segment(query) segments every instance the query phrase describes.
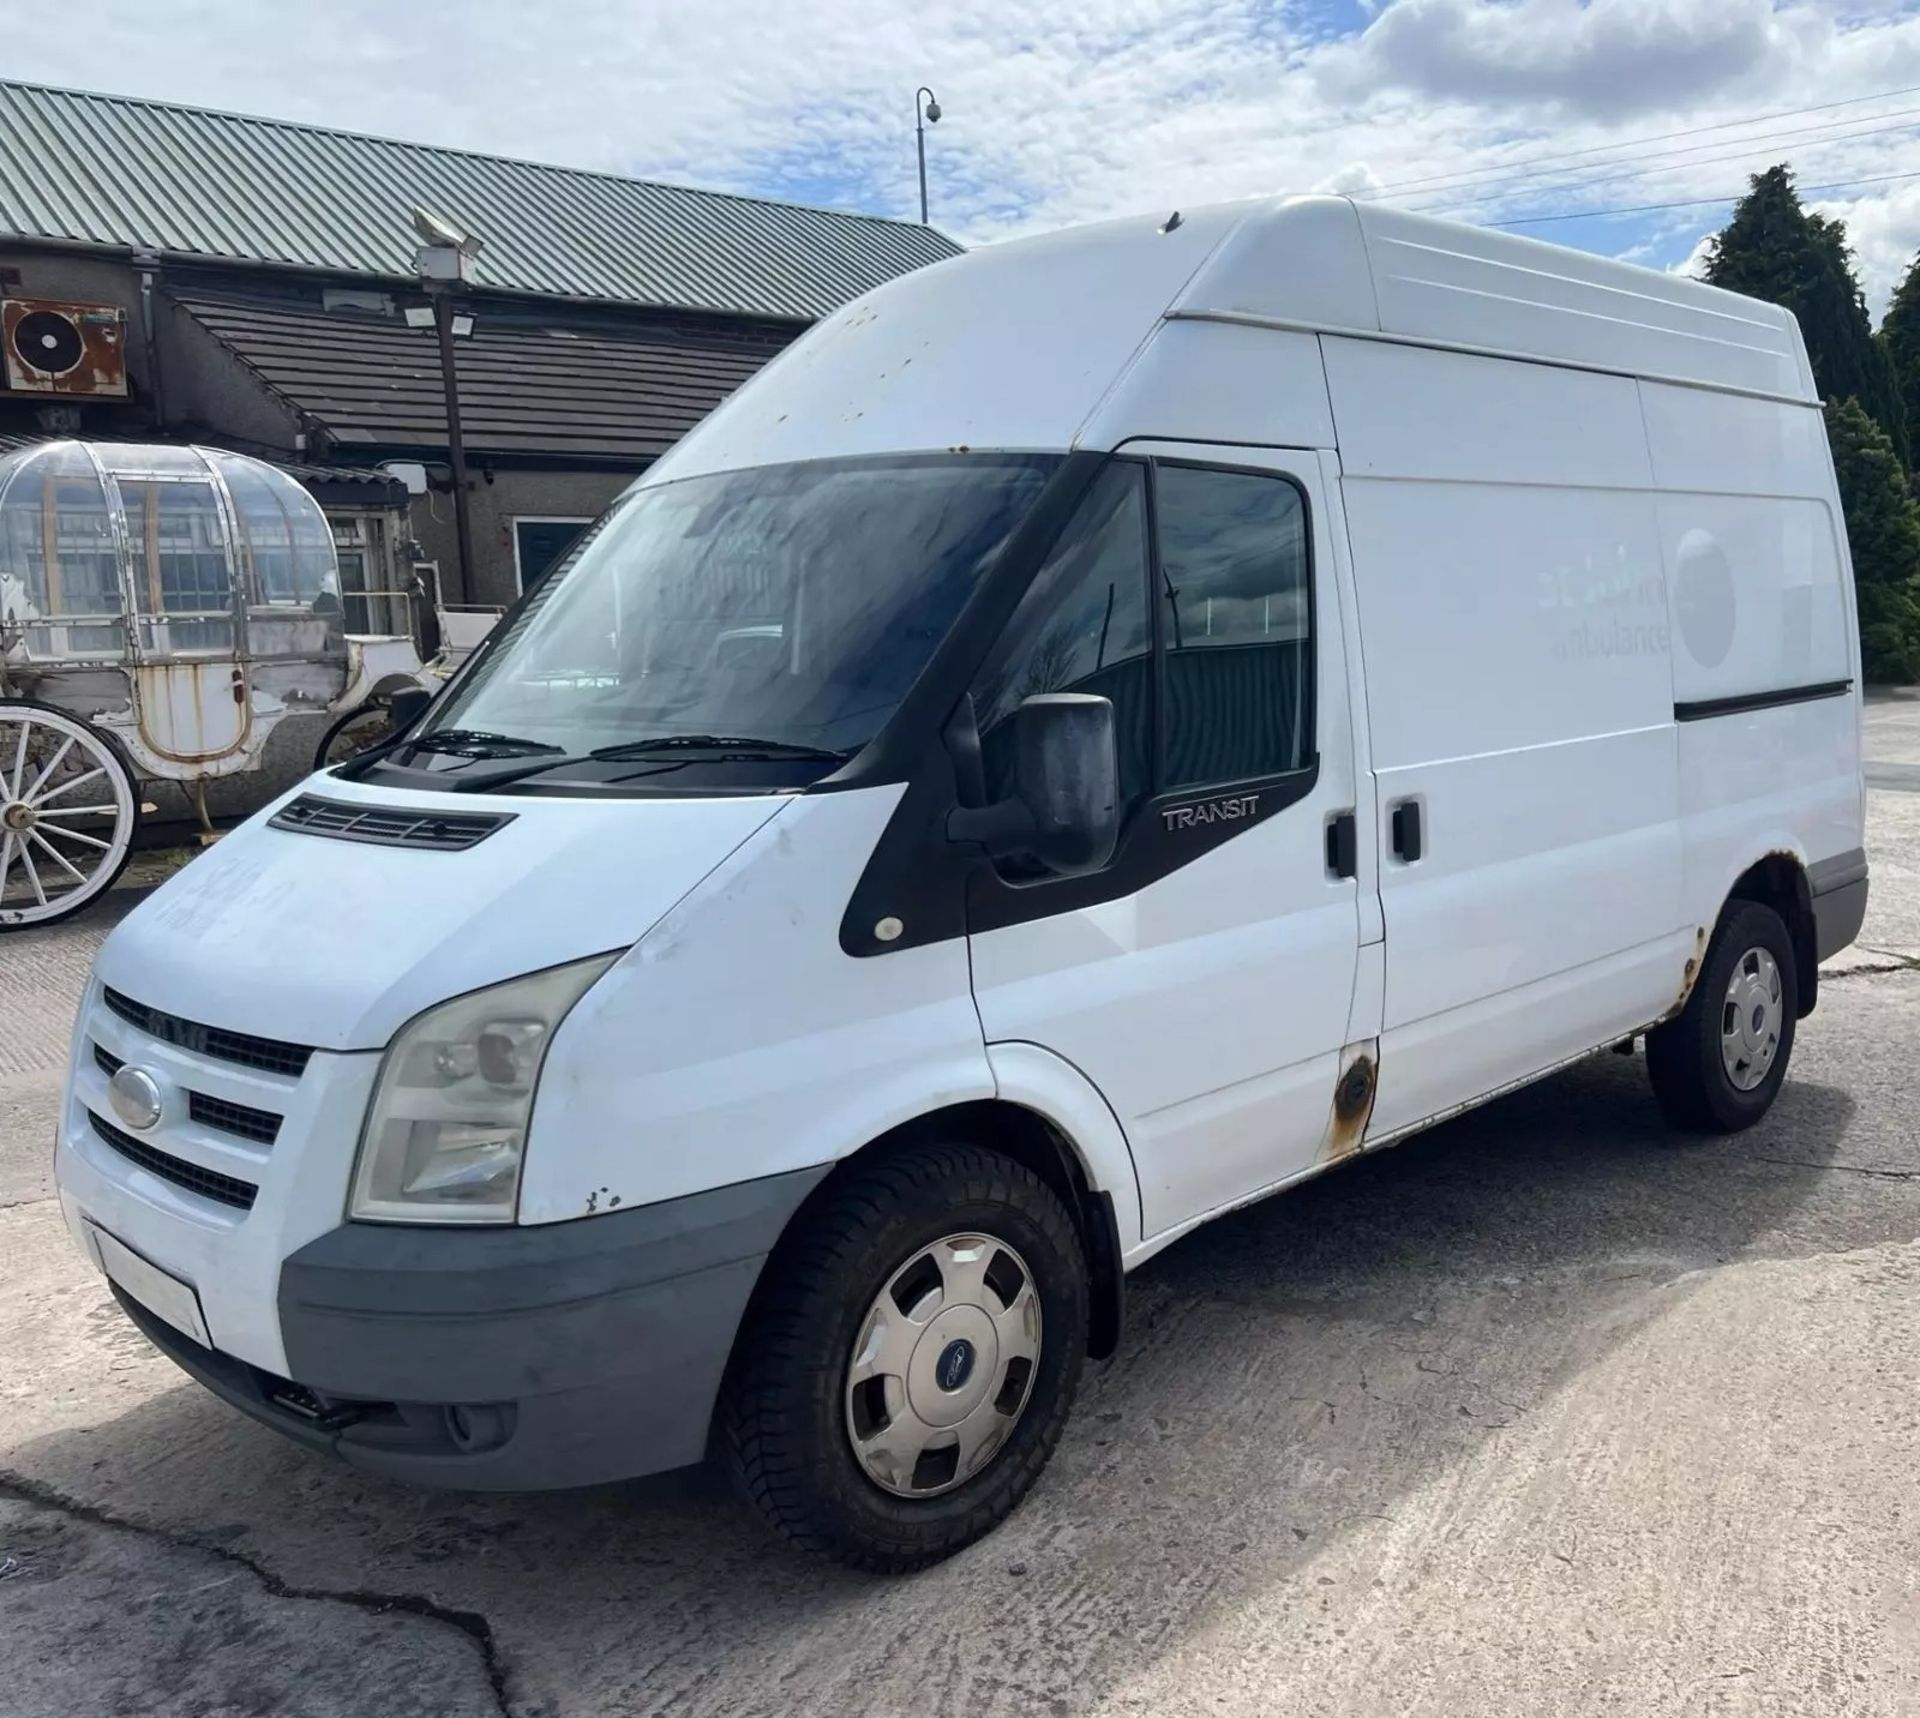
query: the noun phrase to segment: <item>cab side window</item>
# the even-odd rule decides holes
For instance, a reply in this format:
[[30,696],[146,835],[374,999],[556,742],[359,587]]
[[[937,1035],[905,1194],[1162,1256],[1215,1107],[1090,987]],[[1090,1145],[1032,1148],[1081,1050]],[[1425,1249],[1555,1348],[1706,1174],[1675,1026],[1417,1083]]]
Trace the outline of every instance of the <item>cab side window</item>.
[[1164,788],[1171,791],[1235,782],[1302,769],[1312,758],[1308,526],[1303,497],[1293,483],[1280,476],[1164,465],[1157,468],[1155,497],[1160,567],[1166,704]]
[[1115,461],[1100,474],[1016,609],[1002,642],[973,691],[990,802],[1011,792],[1011,717],[1023,700],[1038,694],[1068,692],[1105,696],[1114,706],[1123,817],[1151,792],[1154,695],[1151,627],[1147,597],[1146,467],[1132,461]]

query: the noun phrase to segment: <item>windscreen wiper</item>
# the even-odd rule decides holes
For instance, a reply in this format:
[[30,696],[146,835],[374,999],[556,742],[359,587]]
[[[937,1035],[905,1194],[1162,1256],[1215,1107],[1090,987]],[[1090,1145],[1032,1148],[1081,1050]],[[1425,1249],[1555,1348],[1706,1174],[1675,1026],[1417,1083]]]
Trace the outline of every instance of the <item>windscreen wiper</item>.
[[564,748],[530,739],[481,730],[444,729],[404,742],[407,749],[474,758],[498,758],[527,757],[562,754]]
[[[659,760],[657,769],[630,774],[653,774],[682,767],[693,760],[675,753],[702,753],[712,759],[756,761],[815,761],[841,765],[854,754],[787,742],[741,737],[695,735],[669,736],[601,748],[586,754],[573,754],[532,741],[515,741],[502,736],[484,736],[518,749],[460,751],[459,755],[503,760],[525,755],[533,760],[519,768],[449,776],[444,785],[450,791],[490,792],[570,766],[591,762]],[[632,778],[627,775],[609,778],[614,783]],[[475,735],[458,736],[474,744]]]
[[594,761],[619,761],[642,760],[665,751],[705,751],[718,756],[754,760],[785,760],[845,763],[853,753],[797,743],[753,737],[700,734],[663,736],[599,748],[586,755]]

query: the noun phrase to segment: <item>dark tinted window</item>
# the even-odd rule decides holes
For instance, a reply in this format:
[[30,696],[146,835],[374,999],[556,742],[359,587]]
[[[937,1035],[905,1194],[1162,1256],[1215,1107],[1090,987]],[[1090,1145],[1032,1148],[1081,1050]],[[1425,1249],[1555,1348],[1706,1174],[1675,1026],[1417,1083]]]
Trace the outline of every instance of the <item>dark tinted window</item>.
[[1075,692],[1107,697],[1115,708],[1123,807],[1143,798],[1150,784],[1152,690],[1151,629],[1147,612],[1145,467],[1123,462],[1110,465],[1096,481],[1011,618],[1002,645],[974,689],[990,800],[1011,792],[1009,720],[1024,698],[1050,692]]
[[1303,768],[1310,756],[1309,572],[1304,502],[1293,484],[1281,477],[1165,466],[1157,470],[1156,509],[1164,584],[1167,712],[1165,785],[1172,789],[1231,782]]

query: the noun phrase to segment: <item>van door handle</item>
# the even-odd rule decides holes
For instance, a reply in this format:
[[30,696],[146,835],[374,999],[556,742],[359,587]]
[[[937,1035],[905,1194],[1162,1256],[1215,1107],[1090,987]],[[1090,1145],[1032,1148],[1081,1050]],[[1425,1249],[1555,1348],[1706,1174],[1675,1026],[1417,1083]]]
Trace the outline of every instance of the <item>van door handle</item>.
[[1392,808],[1390,820],[1391,848],[1394,856],[1402,862],[1410,864],[1419,861],[1423,853],[1423,825],[1422,810],[1418,800],[1403,800]]
[[1338,879],[1351,879],[1357,876],[1357,819],[1352,809],[1330,814],[1326,827],[1326,866],[1329,876]]

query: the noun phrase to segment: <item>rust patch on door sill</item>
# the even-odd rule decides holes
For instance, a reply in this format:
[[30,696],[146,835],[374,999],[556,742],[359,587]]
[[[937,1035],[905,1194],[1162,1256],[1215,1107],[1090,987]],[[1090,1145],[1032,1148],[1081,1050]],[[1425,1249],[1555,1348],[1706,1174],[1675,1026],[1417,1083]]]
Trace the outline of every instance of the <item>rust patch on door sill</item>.
[[1348,1049],[1336,1087],[1324,1161],[1334,1162],[1356,1154],[1361,1149],[1377,1090],[1376,1041],[1371,1040]]

